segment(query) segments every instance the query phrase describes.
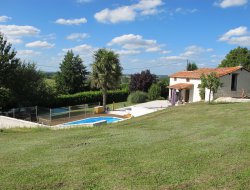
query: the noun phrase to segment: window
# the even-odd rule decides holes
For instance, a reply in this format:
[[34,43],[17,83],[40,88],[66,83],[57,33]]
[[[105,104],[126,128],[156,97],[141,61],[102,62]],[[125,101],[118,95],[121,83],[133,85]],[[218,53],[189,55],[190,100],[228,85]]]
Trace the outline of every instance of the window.
[[186,78],[186,82],[189,82],[191,80],[188,78]]
[[177,81],[177,78],[174,78],[174,81]]
[[237,89],[237,79],[238,75],[236,74],[232,74],[231,87],[231,91],[236,91]]

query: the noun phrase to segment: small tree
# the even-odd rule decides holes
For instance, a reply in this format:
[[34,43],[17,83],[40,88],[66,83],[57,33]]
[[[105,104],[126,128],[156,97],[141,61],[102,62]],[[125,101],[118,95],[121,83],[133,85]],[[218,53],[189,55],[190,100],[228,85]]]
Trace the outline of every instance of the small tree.
[[129,87],[130,92],[139,91],[149,92],[148,91],[149,89],[152,84],[156,82],[156,76],[152,74],[151,74],[149,70],[145,70],[147,71],[143,71],[140,73],[138,73],[131,75],[131,79]]
[[113,89],[119,85],[120,83],[120,79],[122,75],[122,68],[120,64],[119,57],[119,55],[114,53],[115,52],[104,49],[99,49],[94,55],[94,62],[92,65],[92,70],[91,79],[92,85],[96,87],[101,89],[103,96],[103,103],[104,109],[106,109],[107,95],[107,90],[109,89]]
[[161,90],[161,95],[159,96],[166,98],[169,96],[169,88],[167,88],[169,85],[170,78],[168,76],[164,78],[160,78],[158,82],[156,83],[160,86]]
[[207,75],[203,74],[202,73],[201,79],[201,83],[200,88],[204,88],[205,90],[205,88],[209,89],[209,104],[211,101],[211,93],[216,93],[218,89],[221,85],[219,78],[217,77],[217,73],[213,72]]
[[155,100],[159,98],[160,98],[161,94],[161,87],[157,84],[152,84],[149,90],[148,95],[149,99],[151,100]]
[[195,62],[190,63],[192,62],[188,62],[187,65],[186,70],[189,71],[197,70],[198,68],[198,67]]
[[60,65],[60,72],[57,73],[56,80],[56,86],[59,93],[71,94],[83,91],[85,90],[86,82],[86,76],[88,73],[86,69],[86,66],[83,65],[83,62],[79,55],[74,55],[73,51],[68,51],[64,58],[64,59]]

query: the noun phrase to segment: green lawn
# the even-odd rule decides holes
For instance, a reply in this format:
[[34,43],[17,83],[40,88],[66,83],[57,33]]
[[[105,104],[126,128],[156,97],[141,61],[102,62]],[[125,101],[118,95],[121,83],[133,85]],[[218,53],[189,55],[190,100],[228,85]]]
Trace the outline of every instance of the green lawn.
[[95,128],[80,128],[61,130],[37,129],[25,129],[3,130],[0,134],[0,189],[21,189],[25,190],[34,189],[144,189],[250,189],[250,103],[240,104],[218,104],[214,105],[200,104],[195,104],[171,108],[142,117],[133,119],[119,123]]

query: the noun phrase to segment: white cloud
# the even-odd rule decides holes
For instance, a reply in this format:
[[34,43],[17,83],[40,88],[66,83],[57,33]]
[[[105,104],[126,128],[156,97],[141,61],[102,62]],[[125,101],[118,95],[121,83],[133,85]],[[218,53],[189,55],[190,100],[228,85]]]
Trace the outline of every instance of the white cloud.
[[92,47],[91,45],[84,44],[70,48],[66,48],[61,51],[66,52],[71,50],[75,53],[76,53],[80,55],[87,55],[85,54],[90,55],[92,55],[94,52],[95,50],[96,52],[96,48]]
[[96,20],[102,23],[116,23],[124,21],[133,21],[135,19],[136,15],[136,13],[131,7],[127,6],[123,6],[113,10],[107,9],[105,9],[95,14],[95,16],[94,16]]
[[193,45],[186,47],[183,52],[178,55],[165,56],[160,58],[160,59],[162,62],[171,63],[186,63],[186,60],[196,60],[194,61],[200,60],[202,59],[201,55],[205,55],[203,54],[211,52],[212,48],[207,48],[207,49],[196,45]]
[[88,3],[92,2],[92,0],[76,0],[77,3]]
[[205,50],[208,52],[213,52],[215,50],[213,48],[209,48]]
[[87,19],[86,18],[72,19],[67,19],[59,18],[61,19],[57,19],[55,22],[55,23],[63,25],[78,25],[82,24],[87,23]]
[[116,50],[115,52],[120,55],[134,55],[139,54],[142,52],[138,50]]
[[49,43],[46,41],[33,41],[35,42],[28,43],[25,45],[26,47],[35,48],[52,48],[56,45],[55,44]]
[[65,38],[68,40],[81,41],[86,38],[90,36],[89,35],[85,33],[73,33],[69,35]]
[[40,30],[32,26],[26,26],[10,25],[0,25],[0,31],[6,35],[9,36],[17,37],[28,36],[33,36],[37,35],[40,31]]
[[161,53],[164,54],[168,54],[172,52],[169,50],[162,50]]
[[29,57],[36,56],[41,54],[42,53],[37,51],[31,50],[18,50],[17,52],[17,56],[22,57]]
[[176,13],[183,14],[189,14],[194,13],[198,11],[197,9],[186,9],[179,7],[180,8],[176,8],[174,12]]
[[12,19],[11,17],[5,16],[0,16],[0,22],[6,22]]
[[218,1],[214,3],[215,5],[220,7],[223,8],[233,7],[238,6],[242,6],[247,4],[248,2],[248,0],[222,0]]
[[226,42],[229,44],[233,44],[243,46],[250,46],[250,32],[249,32],[247,27],[243,26],[240,26],[240,27],[233,29],[230,30],[224,34],[219,38],[219,41]]
[[180,55],[185,58],[186,58],[186,59],[191,57],[195,57],[207,51],[206,50],[206,49],[203,48],[195,45],[190,46],[186,47],[184,52],[181,54]]
[[14,44],[18,43],[22,43],[22,42],[21,38],[29,36],[37,36],[40,32],[40,30],[33,26],[29,26],[27,25],[23,26],[15,25],[0,25],[0,32],[4,34],[7,37],[8,41],[9,42]]
[[159,13],[158,7],[162,5],[164,5],[163,4],[162,0],[139,0],[139,2],[138,3],[127,6],[121,6],[115,9],[111,9],[113,10],[107,8],[101,11],[96,13],[94,16],[97,21],[103,23],[113,23],[113,24],[121,22],[129,21],[133,21],[139,15],[153,15]]
[[107,45],[110,46],[120,46],[125,49],[130,50],[143,49],[148,52],[153,52],[162,50],[160,49],[161,45],[157,44],[157,42],[156,40],[152,40],[142,39],[144,38],[140,35],[128,34],[127,35],[123,35],[112,39]]

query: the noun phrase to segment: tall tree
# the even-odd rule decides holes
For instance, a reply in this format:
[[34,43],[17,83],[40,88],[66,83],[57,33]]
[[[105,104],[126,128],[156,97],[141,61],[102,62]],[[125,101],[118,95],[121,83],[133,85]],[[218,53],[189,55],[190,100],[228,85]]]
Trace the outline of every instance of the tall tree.
[[60,65],[60,70],[57,74],[56,79],[56,86],[59,93],[71,94],[79,92],[84,91],[86,86],[86,76],[88,73],[86,69],[86,66],[83,65],[83,62],[79,55],[74,55],[73,51],[68,51],[65,56],[61,64]]
[[211,73],[207,75],[203,74],[202,73],[201,79],[201,83],[200,88],[206,89],[205,88],[209,89],[209,104],[211,101],[211,93],[216,93],[218,89],[222,84],[220,83],[220,79],[218,78],[216,73],[214,72]]
[[145,70],[147,71],[143,71],[140,73],[138,73],[131,75],[130,85],[129,86],[130,92],[139,91],[149,92],[148,91],[149,89],[152,84],[156,82],[156,75],[152,74],[151,74],[149,70]]
[[15,71],[21,64],[19,59],[15,57],[17,52],[13,49],[12,50],[12,45],[9,43],[8,43],[3,34],[0,33],[0,87],[3,86],[1,87],[9,88],[10,83],[12,83],[16,80],[14,76]]
[[92,85],[97,87],[101,89],[103,96],[103,103],[104,109],[106,109],[107,97],[107,91],[108,89],[112,89],[116,87],[120,84],[120,80],[122,75],[122,68],[120,64],[119,57],[119,55],[114,53],[113,51],[105,49],[100,49],[94,53],[94,62],[92,65],[92,73],[91,77],[92,81]]
[[41,72],[36,70],[35,64],[21,62],[20,59],[16,58],[16,51],[11,49],[12,45],[8,43],[2,34],[0,34],[0,91],[2,102],[0,100],[0,107],[14,107],[25,106],[38,105],[42,105],[46,102],[47,103],[53,95],[49,92],[52,92],[45,86],[44,76]]
[[240,66],[240,65],[248,69],[250,69],[250,50],[248,48],[238,47],[229,52],[226,56],[224,60],[222,60],[221,65],[220,63],[219,67],[229,67]]
[[186,70],[189,71],[197,70],[198,68],[198,67],[195,62],[190,62],[188,61],[187,63]]

